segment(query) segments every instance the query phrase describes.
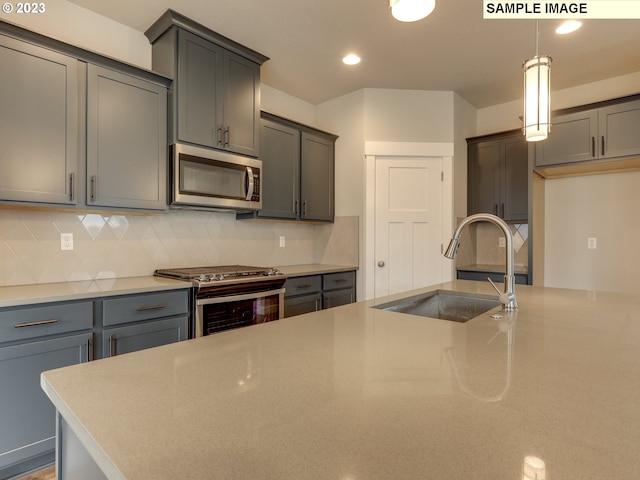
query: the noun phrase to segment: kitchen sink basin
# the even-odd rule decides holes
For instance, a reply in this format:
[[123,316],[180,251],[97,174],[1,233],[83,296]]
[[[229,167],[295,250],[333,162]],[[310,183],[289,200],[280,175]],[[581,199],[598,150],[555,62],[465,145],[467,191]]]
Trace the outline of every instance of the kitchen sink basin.
[[469,293],[444,290],[436,290],[374,306],[372,308],[426,317],[453,321],[463,323],[501,305],[496,296]]

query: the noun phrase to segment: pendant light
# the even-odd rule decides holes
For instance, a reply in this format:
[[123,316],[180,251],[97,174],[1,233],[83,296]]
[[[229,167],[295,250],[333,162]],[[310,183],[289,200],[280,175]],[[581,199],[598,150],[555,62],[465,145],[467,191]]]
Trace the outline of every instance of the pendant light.
[[536,56],[523,63],[524,77],[524,134],[527,141],[540,141],[546,139],[550,130],[550,64],[552,60],[549,56],[538,54],[539,21],[536,20]]
[[390,0],[390,6],[393,17],[400,21],[407,22],[413,22],[424,18],[430,14],[435,8],[435,0]]

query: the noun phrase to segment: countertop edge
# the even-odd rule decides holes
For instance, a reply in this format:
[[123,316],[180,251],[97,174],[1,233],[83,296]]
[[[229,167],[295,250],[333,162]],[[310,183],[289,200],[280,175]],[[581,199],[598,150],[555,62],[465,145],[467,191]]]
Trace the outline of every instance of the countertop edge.
[[144,276],[142,277],[127,277],[108,279],[41,284],[8,286],[0,288],[0,308],[11,307],[57,302],[62,302],[122,295],[186,289],[192,286],[190,282],[152,276]]
[[344,265],[322,264],[301,264],[297,265],[278,266],[277,268],[287,277],[295,277],[315,275],[346,272],[357,270],[360,268],[356,265]]

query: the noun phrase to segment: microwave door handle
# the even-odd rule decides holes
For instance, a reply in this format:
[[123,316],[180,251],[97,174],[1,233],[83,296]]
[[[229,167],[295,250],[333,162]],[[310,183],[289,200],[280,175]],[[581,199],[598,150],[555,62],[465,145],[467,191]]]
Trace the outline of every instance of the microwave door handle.
[[246,195],[245,200],[246,200],[250,201],[253,195],[254,191],[254,181],[253,172],[251,167],[246,167],[245,172],[246,177],[245,181],[246,189]]

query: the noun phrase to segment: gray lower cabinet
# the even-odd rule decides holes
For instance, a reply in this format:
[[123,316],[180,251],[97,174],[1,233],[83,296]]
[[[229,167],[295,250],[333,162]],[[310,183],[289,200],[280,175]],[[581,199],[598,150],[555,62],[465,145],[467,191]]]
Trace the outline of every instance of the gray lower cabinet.
[[166,186],[167,154],[167,89],[160,85],[138,78],[94,65],[87,66],[87,206],[136,208],[152,210],[167,210]]
[[93,305],[91,301],[45,304],[37,307],[0,308],[0,402],[0,479],[9,478],[54,461],[55,443],[55,410],[40,387],[40,374],[44,371],[85,362],[90,359],[92,344]]
[[602,103],[600,107],[592,106],[578,107],[555,113],[552,117],[552,129],[547,139],[536,143],[536,167],[572,164],[579,162],[620,158],[640,155],[640,137],[637,133],[640,126],[640,100],[636,99],[630,101],[620,100]]
[[329,308],[351,303],[355,302],[356,298],[356,292],[355,288],[356,278],[356,274],[354,270],[347,272],[343,272],[323,275],[323,308]]
[[[334,169],[336,136],[262,111],[260,128],[261,158],[263,165],[262,193],[263,197],[263,207],[256,215],[261,218],[288,219],[322,222],[332,222],[334,218]],[[241,214],[239,218],[248,217]]]
[[101,322],[102,328],[100,334],[101,341],[99,357],[108,357],[185,340],[188,338],[189,313],[189,302],[188,289],[169,292],[129,295],[101,300]]
[[303,276],[288,278],[285,283],[284,316],[289,317],[356,302],[356,291],[355,287],[356,277],[355,271]]
[[76,184],[79,161],[78,134],[79,121],[78,90],[78,59],[0,34],[0,146],[0,163],[2,167],[0,178],[0,199],[9,201],[47,203],[68,205],[76,203]]

